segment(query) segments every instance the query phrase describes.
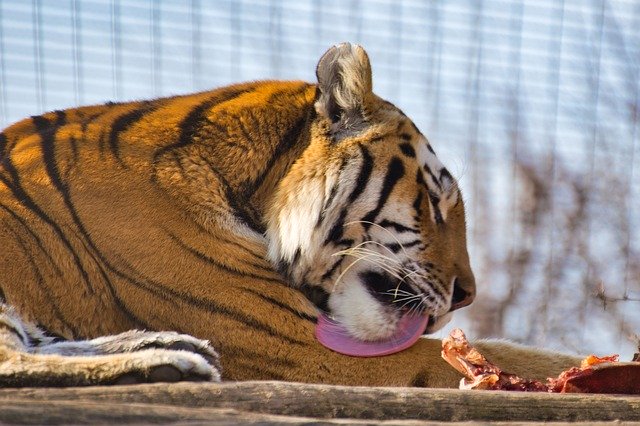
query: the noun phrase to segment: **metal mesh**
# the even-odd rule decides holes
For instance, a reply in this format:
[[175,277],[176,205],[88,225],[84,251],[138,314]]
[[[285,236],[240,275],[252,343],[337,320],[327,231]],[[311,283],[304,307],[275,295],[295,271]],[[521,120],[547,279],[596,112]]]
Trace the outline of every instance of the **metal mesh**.
[[460,179],[467,200],[470,247],[481,295],[476,303],[455,321],[478,335],[499,335],[525,342],[583,351],[632,353],[634,344],[627,336],[640,328],[640,287],[638,151],[640,59],[640,3],[633,1],[572,1],[540,0],[535,2],[491,0],[445,1],[292,1],[46,0],[0,0],[0,124],[6,125],[22,117],[57,108],[115,100],[138,99],[202,90],[238,81],[269,78],[314,80],[315,62],[328,46],[347,39],[364,45],[372,58],[375,91],[403,109],[432,141],[441,158]]

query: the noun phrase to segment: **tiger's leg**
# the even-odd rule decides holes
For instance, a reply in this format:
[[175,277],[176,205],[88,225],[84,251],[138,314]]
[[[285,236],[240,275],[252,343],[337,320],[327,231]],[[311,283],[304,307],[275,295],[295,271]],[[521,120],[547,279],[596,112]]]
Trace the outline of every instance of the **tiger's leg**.
[[[175,333],[149,333],[136,331],[87,341],[71,342],[55,342],[34,325],[24,321],[7,305],[0,303],[0,386],[75,386],[105,384],[121,384],[189,380],[220,380],[220,374],[217,368],[209,364],[203,355],[217,362],[217,355],[205,342]],[[185,350],[162,349],[182,344],[178,349],[186,349],[189,344],[199,353]]]
[[56,354],[68,356],[84,356],[114,354],[136,352],[151,349],[160,349],[191,352],[200,355],[212,366],[220,371],[219,357],[208,341],[195,338],[191,336],[170,331],[154,332],[132,330],[120,334],[105,336],[89,340],[67,341],[57,341],[41,344],[34,348],[34,353],[41,354]]

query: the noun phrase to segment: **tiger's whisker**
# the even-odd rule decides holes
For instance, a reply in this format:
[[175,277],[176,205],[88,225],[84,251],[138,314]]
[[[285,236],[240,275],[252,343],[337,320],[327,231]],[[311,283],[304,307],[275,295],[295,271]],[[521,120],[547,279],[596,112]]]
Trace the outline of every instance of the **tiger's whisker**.
[[367,253],[363,255],[358,252],[358,250],[346,249],[335,253],[332,255],[338,255],[355,257],[357,259],[364,259],[378,266],[393,276],[397,279],[401,280],[402,279],[398,272],[398,268],[394,265],[390,265],[382,260],[387,260],[387,258],[383,256],[376,252]]
[[399,240],[395,234],[394,234],[388,229],[376,223],[368,221],[360,220],[359,221],[355,221],[349,222],[344,224],[345,228],[347,225],[356,224],[367,224],[375,226],[383,230],[391,236],[397,243],[402,250],[406,257],[408,255],[403,245]]
[[387,251],[397,259],[398,259],[398,255],[395,253],[388,247],[381,243],[377,241],[370,240],[366,240],[353,247],[354,248],[366,245],[367,244],[374,244],[379,246],[383,248]]
[[363,256],[349,253],[344,255],[354,257],[357,259],[366,260],[373,264],[377,265],[377,266],[397,279],[400,280],[401,278],[397,271],[390,267],[386,264],[380,261],[374,257],[369,255],[365,255]]
[[347,252],[342,255],[355,257],[355,260],[343,270],[336,280],[332,289],[332,293],[333,292],[344,275],[357,263],[361,261],[368,261],[375,264],[384,270],[398,279],[401,279],[394,270],[387,269],[385,264],[379,264],[374,261],[372,261],[366,256],[357,256],[353,254]]
[[405,295],[417,295],[414,293],[412,293],[408,291],[399,289],[395,290],[394,288],[394,290],[390,290],[385,292],[380,293],[382,294],[389,295],[394,295],[398,294]]
[[401,308],[414,301],[420,299],[419,295],[418,297],[413,296],[415,297],[409,297],[401,298],[393,300],[393,303],[400,303],[405,302],[399,307]]

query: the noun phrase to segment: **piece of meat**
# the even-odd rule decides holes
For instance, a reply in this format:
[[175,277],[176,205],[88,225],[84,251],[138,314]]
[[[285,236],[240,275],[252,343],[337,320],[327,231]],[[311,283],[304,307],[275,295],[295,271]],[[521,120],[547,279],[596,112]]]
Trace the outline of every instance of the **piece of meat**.
[[460,389],[476,389],[539,392],[554,392],[611,393],[640,394],[640,362],[619,363],[617,355],[602,357],[591,355],[583,360],[580,367],[573,367],[563,372],[556,378],[549,378],[546,384],[538,381],[522,378],[510,373],[502,371],[499,367],[491,363],[472,346],[468,342],[465,335],[460,329],[454,329],[447,338],[443,339],[442,346],[442,357],[457,370],[466,377],[461,380]]
[[508,390],[517,391],[531,391],[544,392],[548,391],[548,386],[538,381],[521,378],[517,375],[505,372],[491,363],[473,347],[469,344],[462,330],[454,329],[447,338],[443,339],[442,357],[457,370],[466,377],[461,380],[460,389]]

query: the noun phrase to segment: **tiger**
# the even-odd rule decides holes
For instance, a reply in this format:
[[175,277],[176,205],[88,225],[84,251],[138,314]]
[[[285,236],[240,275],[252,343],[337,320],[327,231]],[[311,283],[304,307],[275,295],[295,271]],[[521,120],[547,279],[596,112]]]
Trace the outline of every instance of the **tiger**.
[[[467,249],[465,210],[459,183],[438,158],[430,142],[398,107],[374,94],[369,56],[360,45],[344,43],[331,47],[317,62],[315,84],[299,81],[259,81],[236,84],[205,92],[148,100],[85,106],[51,112],[18,121],[0,134],[0,386],[82,386],[194,380],[277,380],[341,385],[455,387],[461,377],[440,358],[440,341],[424,336],[442,328],[456,310],[468,306],[475,298],[476,286]],[[518,374],[544,378],[576,363],[576,358],[499,341],[477,343],[491,360]],[[330,318],[349,341],[369,343],[394,339],[408,314],[420,319],[417,341],[408,347],[384,356],[351,356],[329,348],[317,339],[320,318]]]

